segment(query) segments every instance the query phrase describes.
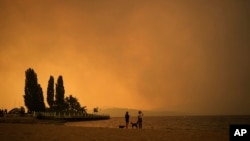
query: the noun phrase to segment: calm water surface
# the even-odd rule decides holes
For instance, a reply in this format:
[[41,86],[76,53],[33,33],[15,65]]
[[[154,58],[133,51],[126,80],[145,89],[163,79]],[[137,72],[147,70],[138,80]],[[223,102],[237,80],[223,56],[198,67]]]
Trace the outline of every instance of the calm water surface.
[[[250,124],[250,116],[165,116],[163,117],[143,117],[143,128],[146,129],[159,129],[176,130],[180,130],[178,129],[185,130],[225,130],[229,131],[229,125],[232,124]],[[92,121],[74,122],[69,122],[64,125],[69,126],[73,126],[92,127],[115,128],[116,128],[120,125],[125,125],[125,119],[122,117],[113,117],[109,120]],[[132,117],[129,121],[135,122],[137,121],[136,117]],[[130,123],[129,128],[132,128]]]

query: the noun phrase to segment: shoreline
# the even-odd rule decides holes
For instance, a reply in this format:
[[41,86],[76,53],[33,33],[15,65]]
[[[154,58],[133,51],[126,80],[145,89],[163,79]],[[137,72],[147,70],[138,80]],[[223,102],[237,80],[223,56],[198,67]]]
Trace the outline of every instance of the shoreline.
[[61,120],[50,120],[42,119],[38,119],[34,117],[1,117],[0,120],[0,125],[3,124],[63,124],[67,121]]
[[0,118],[0,123],[32,123],[60,123],[71,122],[88,121],[106,120],[109,120],[110,118],[110,116],[108,115],[95,115],[91,114],[83,115],[59,115],[39,113],[37,115],[31,116],[9,115],[1,117]]

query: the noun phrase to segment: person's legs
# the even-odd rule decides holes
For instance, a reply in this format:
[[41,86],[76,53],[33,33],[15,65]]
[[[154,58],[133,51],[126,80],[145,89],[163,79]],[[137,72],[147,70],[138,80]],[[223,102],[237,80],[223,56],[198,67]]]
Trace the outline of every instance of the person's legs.
[[139,122],[139,128],[142,128],[142,122]]

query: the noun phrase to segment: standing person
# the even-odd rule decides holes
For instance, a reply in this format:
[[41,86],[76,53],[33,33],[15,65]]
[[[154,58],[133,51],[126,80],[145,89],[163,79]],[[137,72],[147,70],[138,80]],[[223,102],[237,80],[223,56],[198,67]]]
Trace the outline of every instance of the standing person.
[[143,115],[141,111],[139,111],[138,114],[138,120],[139,128],[142,128],[142,117]]
[[130,117],[128,112],[126,112],[125,116],[126,128],[128,128],[129,120]]

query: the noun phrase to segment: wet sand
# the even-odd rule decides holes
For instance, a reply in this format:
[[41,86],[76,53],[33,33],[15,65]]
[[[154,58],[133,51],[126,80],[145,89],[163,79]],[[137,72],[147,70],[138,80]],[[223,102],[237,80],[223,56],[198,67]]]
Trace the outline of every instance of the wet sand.
[[4,123],[0,123],[0,139],[4,141],[10,140],[15,141],[25,141],[29,140],[38,141],[78,141],[82,140],[87,141],[109,141],[113,140],[126,141],[141,141],[139,140],[148,141],[201,141],[199,140],[208,141],[229,141],[228,132],[205,131],[199,130],[184,130],[152,129],[130,129],[108,128],[84,127],[67,126],[60,124],[38,124],[40,123],[32,124],[22,124]]

